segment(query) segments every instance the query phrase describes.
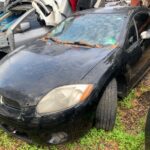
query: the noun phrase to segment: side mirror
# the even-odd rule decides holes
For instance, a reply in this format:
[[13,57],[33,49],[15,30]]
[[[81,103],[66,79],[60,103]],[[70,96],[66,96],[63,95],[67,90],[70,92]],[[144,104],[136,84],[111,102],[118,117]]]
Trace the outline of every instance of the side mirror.
[[23,22],[21,23],[20,24],[20,28],[21,32],[23,32],[31,28],[30,22]]
[[146,30],[148,31],[144,31],[141,33],[141,37],[144,41],[144,39],[150,39],[150,30]]

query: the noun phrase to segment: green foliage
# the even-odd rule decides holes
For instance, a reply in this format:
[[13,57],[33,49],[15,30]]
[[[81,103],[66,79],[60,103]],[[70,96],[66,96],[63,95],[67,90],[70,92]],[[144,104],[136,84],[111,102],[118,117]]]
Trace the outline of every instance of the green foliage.
[[142,93],[150,91],[150,86],[146,86],[142,84],[141,83],[140,89]]
[[0,131],[0,146],[1,146],[8,150],[11,149],[12,146],[14,142],[14,139],[12,138],[6,133],[1,130]]
[[40,147],[36,145],[31,145],[24,143],[20,145],[17,149],[18,150],[47,150],[49,149],[45,147],[44,149],[44,147]]
[[129,109],[133,108],[132,107],[132,100],[136,98],[136,94],[135,90],[132,90],[127,97],[126,97],[120,102],[121,106],[121,107]]
[[96,130],[95,128],[90,131],[85,137],[81,138],[80,143],[80,144],[89,149],[95,148],[95,150],[96,150],[96,147],[104,147],[103,143],[99,142],[101,141],[110,142],[110,141],[114,141],[118,144],[119,150],[140,150],[144,143],[144,133],[142,132],[136,135],[132,135],[128,133],[125,131],[123,126],[120,121],[119,117],[118,117],[116,122],[116,126],[113,131],[109,132],[106,132],[102,130]]

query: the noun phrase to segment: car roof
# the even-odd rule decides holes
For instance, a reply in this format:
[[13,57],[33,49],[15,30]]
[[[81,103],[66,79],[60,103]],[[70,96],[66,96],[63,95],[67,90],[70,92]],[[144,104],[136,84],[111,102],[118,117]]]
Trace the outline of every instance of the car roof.
[[82,11],[80,11],[74,14],[77,15],[92,14],[102,14],[109,13],[107,14],[118,13],[123,13],[127,15],[132,14],[136,11],[144,10],[148,10],[148,8],[144,7],[138,7],[124,6],[117,6],[113,7],[106,7],[94,9],[90,9]]

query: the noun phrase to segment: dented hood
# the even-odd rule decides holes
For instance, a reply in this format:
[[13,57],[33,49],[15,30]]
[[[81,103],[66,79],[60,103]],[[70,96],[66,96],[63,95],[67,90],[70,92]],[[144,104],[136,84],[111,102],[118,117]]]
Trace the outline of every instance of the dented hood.
[[47,44],[38,41],[38,42],[26,47],[21,50],[16,51],[12,53],[7,56],[1,61],[0,68],[0,94],[17,101],[24,106],[27,104],[32,105],[36,105],[43,96],[53,89],[60,86],[74,84],[80,84],[80,82],[88,73],[93,67],[99,63],[111,52],[111,48],[104,48],[100,49],[96,48],[86,48],[58,45]]

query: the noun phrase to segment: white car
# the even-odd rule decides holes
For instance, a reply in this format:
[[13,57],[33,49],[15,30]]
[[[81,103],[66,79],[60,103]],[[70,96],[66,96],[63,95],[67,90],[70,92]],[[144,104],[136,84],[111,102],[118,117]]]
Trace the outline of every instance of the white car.
[[5,0],[0,0],[0,10],[2,10],[3,9]]
[[3,53],[8,53],[18,47],[30,41],[32,41],[44,35],[49,32],[50,29],[48,27],[42,26],[40,24],[37,20],[37,16],[35,12],[35,10],[31,5],[30,3],[22,3],[22,5],[16,5],[9,9],[10,10],[4,13],[3,11],[0,15],[0,51],[5,52]]

